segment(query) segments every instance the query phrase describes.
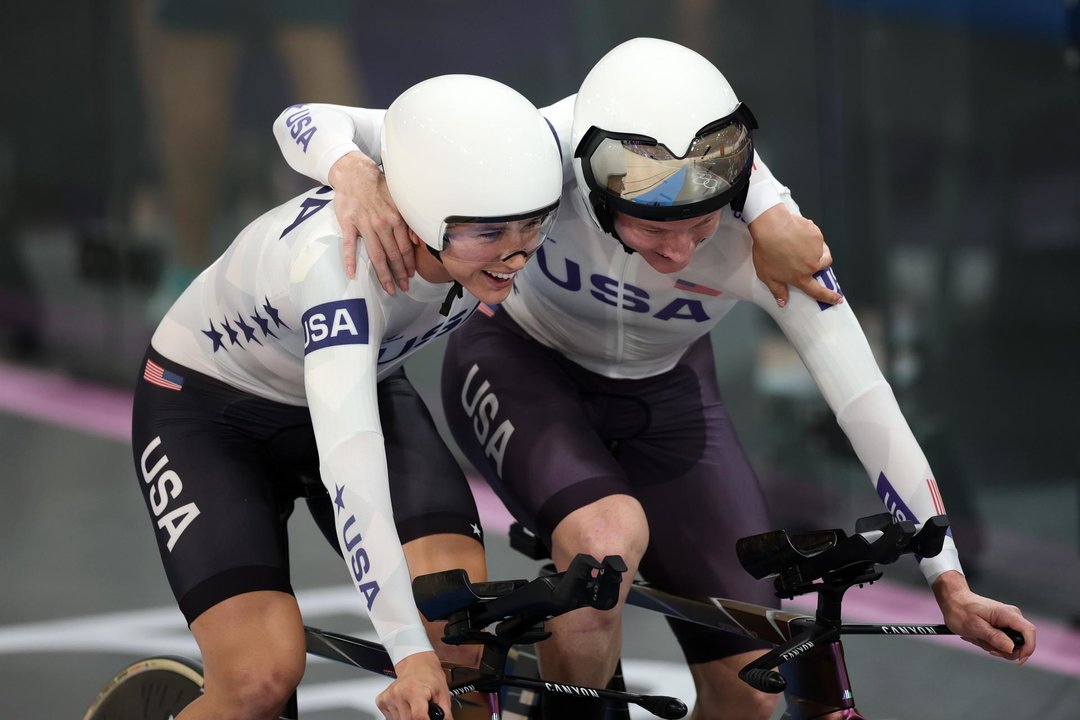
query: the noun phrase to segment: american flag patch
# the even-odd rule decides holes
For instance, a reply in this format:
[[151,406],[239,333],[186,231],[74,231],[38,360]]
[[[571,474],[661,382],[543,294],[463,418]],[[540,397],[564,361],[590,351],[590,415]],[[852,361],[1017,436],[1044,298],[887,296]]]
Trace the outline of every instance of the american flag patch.
[[183,377],[167,370],[151,360],[147,360],[143,375],[144,379],[152,384],[168,389],[176,391],[180,391],[184,382]]
[[941,515],[945,514],[945,510],[942,498],[938,487],[935,480],[932,478],[927,478],[926,482],[932,499],[936,514]]
[[706,295],[712,297],[716,297],[722,294],[719,290],[681,279],[677,279],[674,286],[679,289]]

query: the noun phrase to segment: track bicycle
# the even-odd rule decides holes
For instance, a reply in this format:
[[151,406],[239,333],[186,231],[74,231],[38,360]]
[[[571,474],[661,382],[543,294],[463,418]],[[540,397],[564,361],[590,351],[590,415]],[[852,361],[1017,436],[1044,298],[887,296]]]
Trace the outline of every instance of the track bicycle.
[[[787,720],[815,720],[819,719],[866,720],[856,708],[841,641],[843,635],[941,636],[954,634],[945,624],[844,624],[841,619],[843,595],[852,587],[870,584],[884,576],[879,566],[890,564],[907,554],[930,558],[940,553],[949,524],[945,515],[934,516],[920,527],[909,521],[896,521],[888,512],[858,519],[853,536],[838,528],[793,534],[778,530],[740,539],[736,545],[737,556],[744,569],[758,580],[772,578],[777,596],[786,599],[817,592],[817,611],[811,616],[724,598],[681,596],[666,592],[640,580],[635,580],[626,599],[628,604],[719,630],[772,643],[777,646],[739,671],[740,678],[759,691],[785,695]],[[537,561],[549,558],[546,547],[519,522],[511,526],[511,546]],[[1018,649],[1023,643],[1022,635],[1011,628],[1002,628]],[[628,716],[624,708],[611,707],[608,718]],[[537,711],[525,710],[524,717],[539,718]]]
[[[644,707],[660,717],[673,720],[685,716],[687,707],[679,699],[561,683],[546,683],[535,677],[520,677],[506,674],[507,659],[515,645],[535,643],[551,635],[543,628],[546,620],[584,606],[605,610],[615,606],[625,565],[617,555],[600,561],[579,554],[565,572],[550,574],[535,579],[471,583],[464,570],[453,570],[417,577],[412,585],[418,608],[430,621],[447,620],[443,639],[450,644],[477,644],[483,647],[479,669],[450,667],[449,691],[457,703],[463,695],[479,692],[493,720],[502,717],[500,690],[507,687],[524,688],[539,694],[558,693],[574,696],[599,697]],[[189,658],[160,656],[139,660],[120,671],[104,686],[85,715],[83,720],[169,720],[202,694],[204,682],[201,665]],[[360,638],[305,626],[307,653],[390,677],[395,677],[392,661],[382,645]],[[280,720],[297,720],[298,712],[295,692]],[[444,717],[441,708],[431,703],[428,717],[438,720]]]

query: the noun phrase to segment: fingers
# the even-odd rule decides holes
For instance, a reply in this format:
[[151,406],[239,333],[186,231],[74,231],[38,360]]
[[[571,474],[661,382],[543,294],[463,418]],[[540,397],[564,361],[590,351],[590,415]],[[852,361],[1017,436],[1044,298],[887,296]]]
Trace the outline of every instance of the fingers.
[[349,279],[355,278],[356,274],[356,261],[358,230],[355,226],[349,225],[351,231],[342,233],[342,248],[343,258],[346,274]]
[[386,229],[385,240],[383,244],[387,255],[387,259],[395,284],[404,291],[408,291],[409,279],[415,272],[415,263],[412,244],[409,238],[409,234],[405,226],[400,224],[395,224]]
[[[392,720],[453,720],[450,710],[451,704],[448,693],[432,692],[431,688],[413,683],[405,688],[399,683],[393,683],[376,698],[376,705],[385,718]],[[441,695],[445,696],[437,699]]]
[[786,283],[769,280],[765,280],[764,283],[776,300],[778,307],[782,308],[786,306],[789,298],[789,294],[788,287]]
[[[1024,664],[1034,651],[1036,644],[1036,633],[1035,626],[1025,619],[1017,607],[1000,604],[992,604],[966,623],[969,630],[963,633],[964,639],[978,646],[993,656]],[[1005,627],[1022,635],[1022,643],[1018,648],[1013,639],[1001,629]]]
[[415,271],[415,264],[413,246],[407,226],[400,222],[387,221],[384,216],[371,217],[366,231],[361,230],[361,236],[367,249],[369,259],[381,284],[388,294],[394,295],[397,287],[407,292],[409,285],[409,279]]
[[403,272],[400,275],[395,268],[395,275],[400,287],[404,290],[408,290],[408,279],[412,277],[415,272],[415,261],[413,251],[414,245],[411,236],[412,232],[406,225],[394,225],[394,237],[396,245],[402,257]]
[[[995,631],[994,646],[1008,653],[1010,659],[1015,659],[1021,664],[1025,663],[1035,650],[1036,644],[1036,627],[1025,618],[1017,606],[1005,605],[993,620]],[[1020,647],[1016,648],[1013,639],[997,628],[1007,628],[1020,634],[1023,640]]]
[[361,235],[367,250],[368,257],[380,284],[391,296],[396,293],[393,275],[387,262],[386,254],[377,237],[372,234]]
[[803,292],[814,300],[831,305],[836,305],[843,302],[843,296],[837,292],[829,289],[819,283],[811,277],[802,279],[796,282],[795,287]]
[[822,254],[819,260],[818,271],[825,269],[831,266],[833,262],[833,258],[828,244],[823,242],[822,244],[823,248]]

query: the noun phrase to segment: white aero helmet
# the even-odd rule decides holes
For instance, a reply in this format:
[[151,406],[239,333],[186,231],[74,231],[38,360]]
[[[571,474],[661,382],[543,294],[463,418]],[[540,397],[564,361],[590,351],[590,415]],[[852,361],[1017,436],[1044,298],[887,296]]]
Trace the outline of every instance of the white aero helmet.
[[409,227],[436,253],[443,250],[448,223],[500,223],[540,216],[545,229],[550,226],[562,191],[562,164],[559,146],[551,126],[537,108],[516,91],[494,80],[472,75],[445,75],[426,80],[408,89],[391,104],[385,115],[381,140],[382,167],[391,196]]
[[701,55],[676,43],[650,38],[637,38],[621,44],[607,53],[587,75],[575,99],[572,132],[575,175],[595,222],[612,236],[614,211],[649,220],[676,220],[703,215],[729,204],[740,210],[748,188],[754,156],[751,131],[758,126],[749,109],[744,106],[719,70]]

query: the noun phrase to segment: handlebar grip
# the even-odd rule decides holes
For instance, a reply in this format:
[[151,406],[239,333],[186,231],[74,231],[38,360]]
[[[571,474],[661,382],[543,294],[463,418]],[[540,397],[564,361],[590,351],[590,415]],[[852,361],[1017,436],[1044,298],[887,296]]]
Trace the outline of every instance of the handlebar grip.
[[786,679],[778,672],[765,669],[758,669],[754,668],[748,669],[744,668],[739,674],[740,678],[752,687],[760,691],[778,695],[786,689]]
[[428,716],[430,720],[444,720],[444,712],[440,706],[429,700],[429,705]]
[[642,695],[636,703],[641,707],[656,716],[668,720],[678,720],[686,716],[688,710],[687,705],[677,698],[668,696],[658,696]]

